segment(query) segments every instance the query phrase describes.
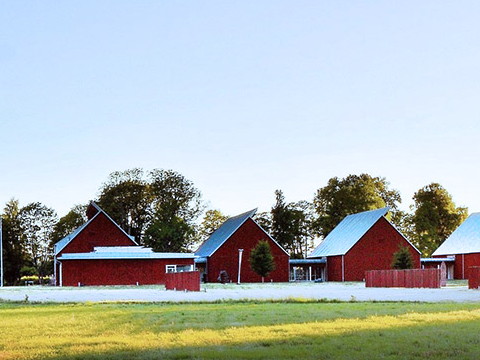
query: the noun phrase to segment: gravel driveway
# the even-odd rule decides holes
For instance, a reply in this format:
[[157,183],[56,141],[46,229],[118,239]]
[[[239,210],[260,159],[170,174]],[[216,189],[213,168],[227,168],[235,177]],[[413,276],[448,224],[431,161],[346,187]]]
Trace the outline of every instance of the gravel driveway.
[[362,301],[411,301],[434,302],[480,302],[480,290],[470,290],[465,286],[449,286],[439,289],[371,288],[366,288],[364,283],[302,283],[234,284],[203,284],[201,292],[166,291],[163,286],[150,286],[130,287],[126,286],[110,287],[65,287],[61,288],[33,286],[25,287],[5,287],[0,289],[0,300],[21,301],[25,300],[39,302],[84,302],[119,301],[175,302],[179,301],[196,302],[205,302],[221,300],[256,299],[286,299],[290,298],[305,299],[323,299],[347,301],[351,300]]

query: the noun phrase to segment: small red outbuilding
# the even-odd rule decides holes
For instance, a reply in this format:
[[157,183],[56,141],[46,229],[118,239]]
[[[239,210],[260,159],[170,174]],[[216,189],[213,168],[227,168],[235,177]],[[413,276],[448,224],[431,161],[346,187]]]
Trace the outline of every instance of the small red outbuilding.
[[194,268],[194,254],[178,253],[157,253],[148,248],[142,247],[104,212],[99,206],[92,202],[87,209],[88,221],[66,237],[55,244],[55,273],[56,285],[65,286],[92,285],[132,285],[165,284],[165,272],[190,271]]
[[221,272],[225,271],[228,276],[230,282],[237,282],[239,278],[239,267],[240,269],[240,282],[262,282],[261,277],[252,270],[249,263],[249,258],[251,250],[262,240],[266,240],[270,246],[271,252],[274,258],[276,268],[264,279],[267,283],[271,281],[278,282],[289,282],[289,255],[276,241],[255,222],[252,218],[256,212],[256,209],[228,219],[201,245],[195,253],[198,257],[195,261],[198,269],[202,272],[203,281],[208,282],[216,282]]
[[384,270],[391,269],[394,253],[398,251],[400,246],[406,247],[410,250],[414,263],[414,268],[420,268],[420,253],[385,217],[390,208],[385,208],[353,214],[346,217],[337,225],[307,258],[326,258],[326,281],[361,281],[365,279],[365,271],[370,270]]

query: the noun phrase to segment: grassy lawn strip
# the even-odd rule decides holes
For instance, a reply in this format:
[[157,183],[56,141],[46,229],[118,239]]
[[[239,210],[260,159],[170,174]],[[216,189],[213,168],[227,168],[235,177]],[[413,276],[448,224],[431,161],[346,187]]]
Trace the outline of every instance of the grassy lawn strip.
[[0,304],[0,359],[115,359],[132,358],[141,359],[174,358],[268,358],[354,359],[358,358],[381,359],[419,359],[432,356],[438,359],[448,359],[454,356],[460,359],[480,358],[480,342],[477,335],[480,324],[480,304],[422,303],[312,303],[231,302],[215,304],[61,304],[40,304],[36,305],[8,303]]

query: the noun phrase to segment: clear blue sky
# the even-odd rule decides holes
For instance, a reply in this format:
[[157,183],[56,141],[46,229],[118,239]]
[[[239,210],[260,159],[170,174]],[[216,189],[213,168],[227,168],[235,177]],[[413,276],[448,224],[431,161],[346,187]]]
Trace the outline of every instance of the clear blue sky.
[[0,11],[0,206],[14,196],[23,204],[39,200],[63,215],[74,205],[93,199],[110,172],[134,167],[175,169],[194,182],[210,206],[231,215],[256,207],[267,211],[274,202],[274,189],[283,189],[288,201],[311,200],[317,188],[324,186],[330,177],[364,172],[384,177],[401,192],[406,209],[415,191],[433,181],[443,184],[458,204],[480,212],[479,160],[480,150],[480,1],[143,1],[81,1],[1,1]]

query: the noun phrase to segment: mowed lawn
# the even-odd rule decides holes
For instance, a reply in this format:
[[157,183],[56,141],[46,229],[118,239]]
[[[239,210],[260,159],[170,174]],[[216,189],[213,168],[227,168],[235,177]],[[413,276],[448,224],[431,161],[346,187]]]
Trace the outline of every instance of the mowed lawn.
[[6,303],[0,304],[0,359],[183,359],[194,358],[223,359],[391,359],[480,359],[480,304],[422,303],[332,303],[310,302],[228,302],[212,304],[38,304],[22,304]]

